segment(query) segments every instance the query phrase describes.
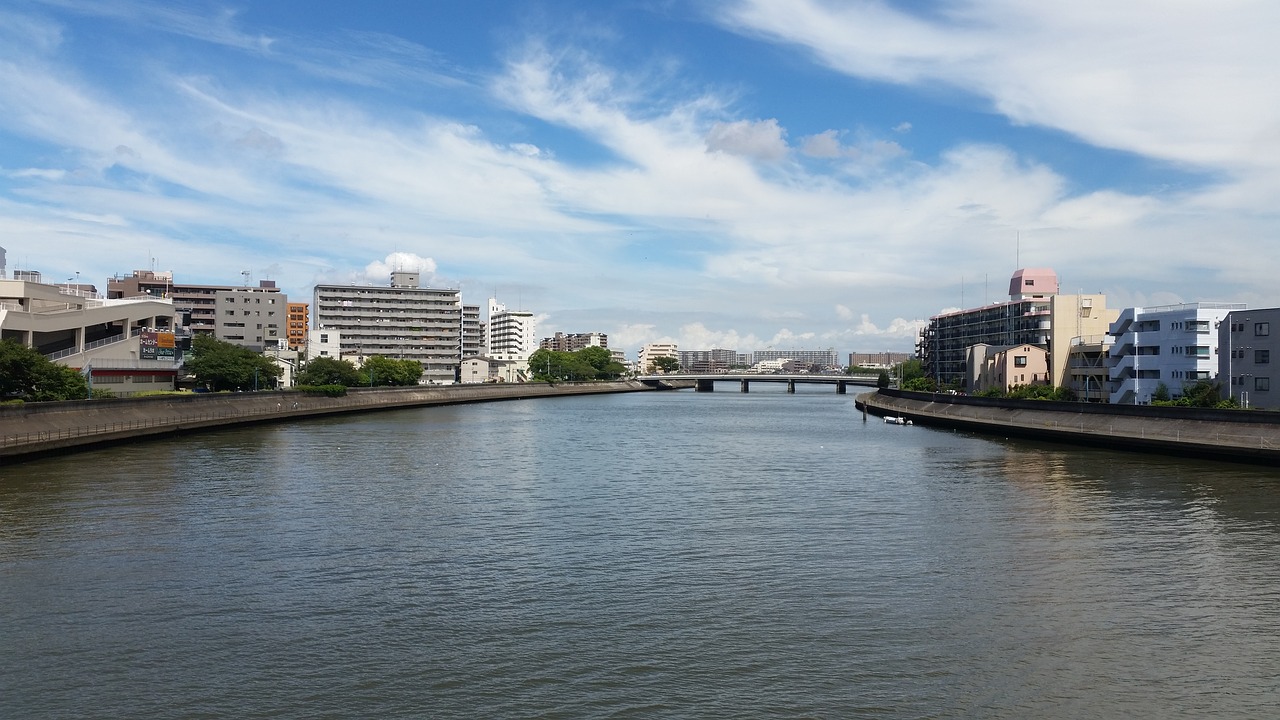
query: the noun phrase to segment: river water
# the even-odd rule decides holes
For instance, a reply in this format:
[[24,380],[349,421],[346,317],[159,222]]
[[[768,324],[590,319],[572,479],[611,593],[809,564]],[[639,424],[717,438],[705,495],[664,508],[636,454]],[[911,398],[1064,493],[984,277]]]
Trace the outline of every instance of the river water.
[[795,396],[758,384],[749,393],[639,393],[395,411],[223,431],[0,467],[0,718],[337,718],[360,717],[1267,718],[1280,711],[1280,488],[1277,470],[994,439],[863,419],[850,396],[803,386]]

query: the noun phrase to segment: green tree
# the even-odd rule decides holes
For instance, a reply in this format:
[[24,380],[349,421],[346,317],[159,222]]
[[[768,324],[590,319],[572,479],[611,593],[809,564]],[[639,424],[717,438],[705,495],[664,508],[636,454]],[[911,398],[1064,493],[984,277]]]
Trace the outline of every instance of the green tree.
[[877,388],[888,388],[891,383],[891,379],[887,371],[881,370],[877,378]]
[[897,370],[900,383],[904,384],[914,379],[925,377],[922,360],[917,359],[910,359],[898,364]]
[[340,385],[348,387],[361,386],[361,376],[359,371],[353,363],[347,360],[339,360],[335,358],[322,356],[310,360],[299,374],[297,380],[299,385],[319,386],[326,385]]
[[1171,399],[1171,395],[1167,386],[1163,382],[1157,383],[1157,385],[1151,396],[1151,400],[1154,402],[1169,402]]
[[363,384],[377,386],[408,386],[418,384],[423,372],[422,366],[419,362],[412,360],[386,358],[382,356],[372,356],[365,359],[359,370],[359,374]]
[[36,350],[10,340],[0,342],[0,396],[21,398],[34,401],[48,401],[84,399],[90,395],[86,379],[75,369],[52,362]]
[[205,335],[196,335],[192,341],[192,357],[186,361],[185,366],[199,381],[212,391],[261,389],[273,386],[275,380],[283,373],[282,369],[269,359],[246,348]]
[[652,361],[649,370],[651,373],[655,370],[665,374],[670,373],[674,373],[680,369],[680,365],[677,358],[665,356],[659,356]]

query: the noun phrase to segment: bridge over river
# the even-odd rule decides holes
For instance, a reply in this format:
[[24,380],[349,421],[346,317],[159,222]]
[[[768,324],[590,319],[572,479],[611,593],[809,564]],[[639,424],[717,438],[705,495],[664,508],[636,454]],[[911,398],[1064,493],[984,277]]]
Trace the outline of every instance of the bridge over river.
[[637,378],[643,382],[649,383],[661,381],[694,381],[697,392],[713,392],[716,383],[738,383],[740,392],[749,393],[751,383],[786,383],[788,393],[794,393],[797,384],[824,384],[834,386],[836,393],[845,395],[849,385],[877,387],[878,375],[764,374],[742,373],[718,373],[716,374],[675,374],[644,376]]

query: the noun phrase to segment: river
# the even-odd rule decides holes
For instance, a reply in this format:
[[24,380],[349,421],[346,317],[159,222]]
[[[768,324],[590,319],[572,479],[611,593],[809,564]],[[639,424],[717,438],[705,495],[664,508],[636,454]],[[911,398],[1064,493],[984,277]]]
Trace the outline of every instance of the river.
[[803,385],[794,396],[760,383],[749,393],[638,393],[402,410],[228,430],[49,458],[0,468],[0,718],[678,717],[796,718],[1266,718],[1280,708],[1280,476],[1272,469],[1021,442],[865,420],[850,396]]

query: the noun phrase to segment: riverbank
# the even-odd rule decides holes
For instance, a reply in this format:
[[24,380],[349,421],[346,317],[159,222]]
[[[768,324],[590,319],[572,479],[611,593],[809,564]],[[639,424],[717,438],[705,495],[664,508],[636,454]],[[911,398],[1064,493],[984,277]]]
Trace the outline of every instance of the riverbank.
[[918,425],[933,425],[1007,437],[1020,437],[1123,450],[1280,466],[1280,413],[1260,411],[1224,410],[1171,407],[1133,406],[987,398],[883,389],[857,397],[856,406],[872,415],[905,417]]
[[605,383],[521,384],[489,384],[371,388],[353,388],[343,397],[328,397],[292,391],[172,395],[136,398],[13,405],[0,407],[0,465],[37,456],[243,424],[291,421],[334,414],[439,405],[688,388],[693,383],[622,381]]

